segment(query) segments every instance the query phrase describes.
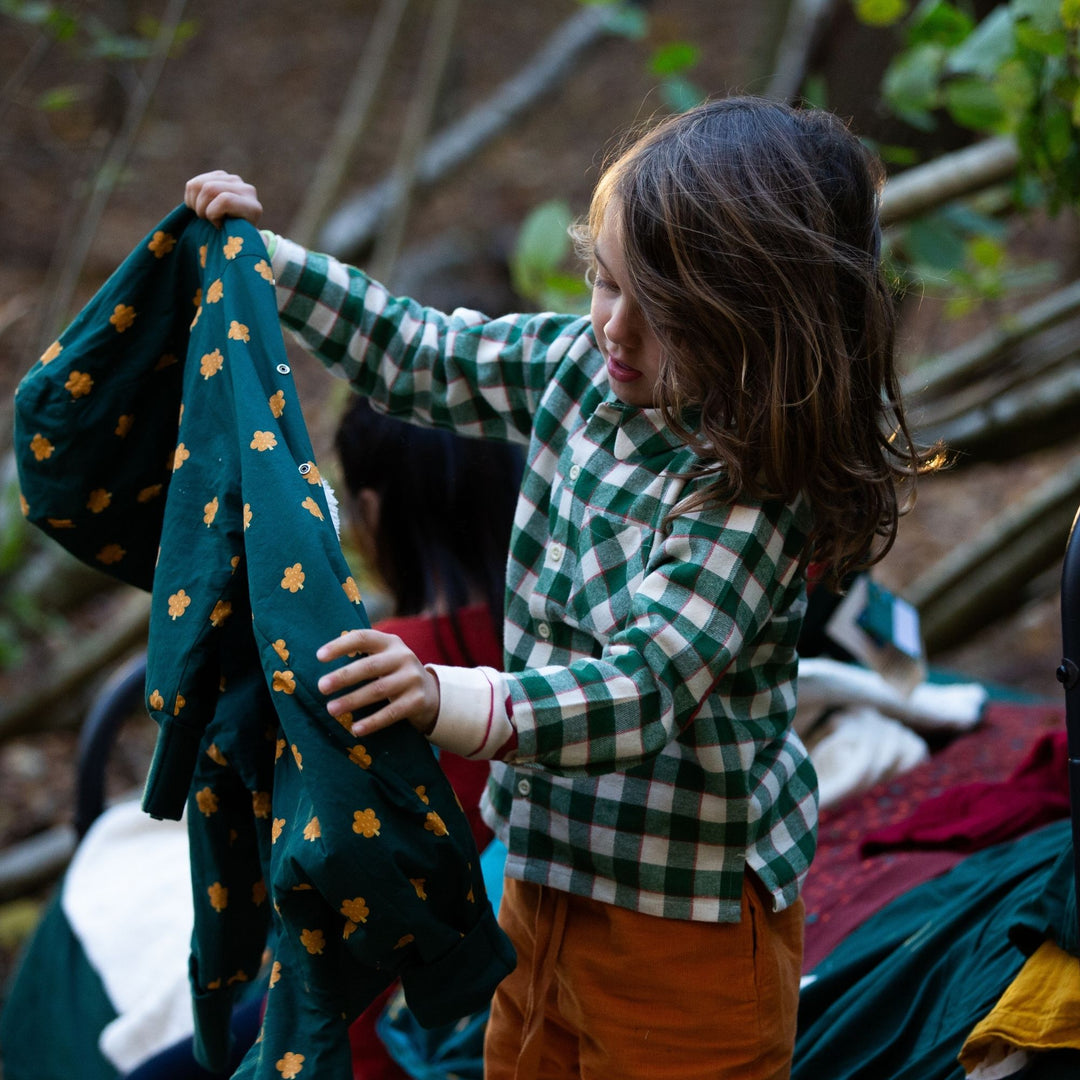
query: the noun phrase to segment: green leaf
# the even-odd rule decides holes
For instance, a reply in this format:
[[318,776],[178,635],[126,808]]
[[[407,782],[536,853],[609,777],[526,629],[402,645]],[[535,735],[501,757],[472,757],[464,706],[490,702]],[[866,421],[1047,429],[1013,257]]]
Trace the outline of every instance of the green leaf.
[[1045,56],[1061,57],[1066,55],[1068,44],[1068,38],[1063,30],[1045,31],[1027,22],[1018,22],[1015,26],[1017,44],[1022,47]]
[[694,83],[680,77],[671,77],[663,80],[660,86],[660,93],[665,103],[672,111],[680,113],[693,108],[704,100],[706,96],[705,92]]
[[928,271],[936,271],[943,274],[963,268],[966,258],[964,238],[937,215],[929,215],[910,224],[907,230],[905,246],[911,263],[921,269],[924,275],[929,276]]
[[854,0],[854,8],[857,18],[862,22],[871,26],[888,26],[893,25],[899,21],[908,13],[909,7],[907,0]]
[[1061,0],[1012,0],[1011,6],[1018,19],[1028,19],[1037,28],[1046,33],[1051,33],[1062,28],[1062,7]]
[[1042,126],[1045,149],[1051,161],[1059,164],[1065,161],[1073,147],[1075,133],[1069,112],[1052,102],[1048,102],[1042,122]]
[[1014,21],[1012,11],[1007,7],[997,7],[979,23],[969,36],[948,56],[947,69],[950,73],[979,75],[985,78],[992,78],[998,69],[1015,51]]
[[807,76],[801,89],[801,97],[803,102],[810,107],[828,109],[828,89],[824,75],[816,73]]
[[85,97],[85,87],[74,85],[52,87],[37,97],[37,106],[45,112],[59,112],[71,107]]
[[916,148],[891,144],[883,144],[878,147],[878,154],[885,163],[900,167],[908,167],[918,164],[921,159],[920,153]]
[[[612,3],[608,0],[598,0],[609,9],[606,19],[606,24],[611,32],[625,37],[631,40],[642,40],[648,35],[649,21],[646,11],[636,4]],[[588,3],[595,3],[597,0],[584,0]]]
[[907,39],[909,46],[924,43],[937,43],[949,48],[955,47],[971,33],[975,25],[971,16],[945,0],[923,0],[912,15],[907,28]]
[[978,79],[966,78],[948,81],[945,86],[945,105],[951,117],[960,125],[976,131],[996,132],[1002,130],[1007,114],[994,85]]
[[886,100],[893,110],[903,115],[926,113],[938,106],[939,92],[939,81],[946,58],[946,50],[938,44],[926,43],[900,54],[889,66],[883,79],[882,90]]
[[1001,267],[1006,255],[1006,249],[1004,244],[987,236],[976,236],[968,241],[967,248],[969,260],[977,266],[989,269],[997,269]]
[[567,230],[573,218],[568,204],[561,200],[550,200],[534,208],[522,223],[511,259],[511,271],[515,289],[525,298],[536,299],[546,277],[557,270],[570,251],[571,245]]
[[688,42],[673,42],[658,49],[653,53],[650,62],[650,69],[654,74],[662,76],[673,76],[691,69],[697,64],[700,58],[700,48]]

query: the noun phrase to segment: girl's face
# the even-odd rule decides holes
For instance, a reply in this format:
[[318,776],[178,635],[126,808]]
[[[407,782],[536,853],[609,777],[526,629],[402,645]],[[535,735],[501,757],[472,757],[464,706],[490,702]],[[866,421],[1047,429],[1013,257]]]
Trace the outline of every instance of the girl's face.
[[640,407],[654,407],[662,347],[629,293],[617,218],[609,204],[602,227],[594,241],[594,264],[590,316],[596,340],[605,359],[609,382],[616,396],[625,403]]

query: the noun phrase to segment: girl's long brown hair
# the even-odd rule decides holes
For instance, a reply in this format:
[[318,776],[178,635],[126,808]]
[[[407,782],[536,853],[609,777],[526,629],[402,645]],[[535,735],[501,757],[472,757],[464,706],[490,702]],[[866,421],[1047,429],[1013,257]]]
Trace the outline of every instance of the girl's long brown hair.
[[696,451],[710,482],[689,501],[692,507],[712,498],[807,498],[814,514],[809,557],[824,564],[832,584],[880,559],[894,543],[899,517],[914,498],[914,477],[940,463],[940,451],[916,448],[905,419],[894,363],[895,309],[880,263],[879,198],[885,175],[879,163],[835,115],[753,98],[726,98],[664,121],[630,147],[605,171],[594,195],[587,225],[578,231],[578,243],[596,237],[609,207],[616,216],[631,290],[662,346],[657,402],[668,424]]

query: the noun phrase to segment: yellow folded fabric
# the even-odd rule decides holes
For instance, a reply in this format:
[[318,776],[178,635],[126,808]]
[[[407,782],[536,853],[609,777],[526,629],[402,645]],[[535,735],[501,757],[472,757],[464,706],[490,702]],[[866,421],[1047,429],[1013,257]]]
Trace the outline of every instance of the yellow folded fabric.
[[1048,940],[1030,957],[990,1013],[971,1031],[959,1055],[960,1062],[969,1074],[979,1065],[1000,1055],[1002,1050],[1022,1049],[1036,1051],[1064,1048],[1080,1049],[1080,959],[1064,951]]

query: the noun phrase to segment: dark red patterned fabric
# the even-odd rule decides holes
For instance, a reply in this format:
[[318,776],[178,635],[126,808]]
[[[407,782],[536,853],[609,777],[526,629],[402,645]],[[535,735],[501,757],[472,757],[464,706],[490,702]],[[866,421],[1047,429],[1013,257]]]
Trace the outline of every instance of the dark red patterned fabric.
[[803,892],[807,915],[804,971],[809,971],[856,926],[899,894],[953,867],[964,855],[947,851],[893,851],[862,857],[859,849],[868,834],[908,819],[926,802],[959,785],[1003,781],[1014,773],[1048,732],[1065,730],[1065,704],[1019,704],[991,701],[978,728],[956,738],[914,769],[821,813],[818,850]]

